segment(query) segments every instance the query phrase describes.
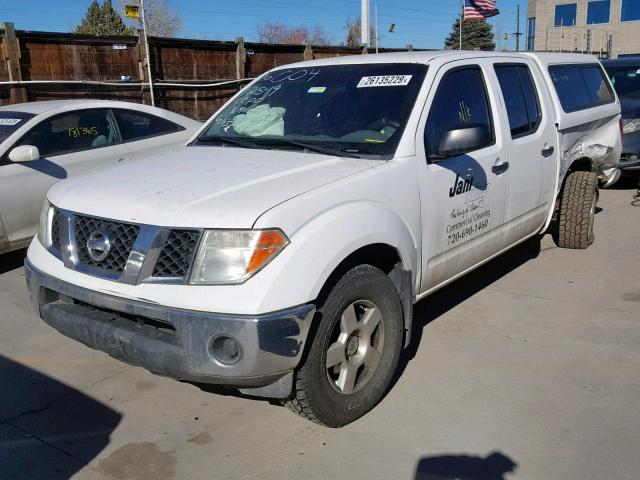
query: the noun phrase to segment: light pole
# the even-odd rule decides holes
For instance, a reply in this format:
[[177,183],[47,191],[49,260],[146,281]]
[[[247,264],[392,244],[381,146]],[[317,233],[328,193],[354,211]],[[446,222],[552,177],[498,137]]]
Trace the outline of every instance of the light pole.
[[148,39],[148,33],[146,27],[146,20],[144,4],[144,0],[140,0],[143,29],[145,40],[145,45],[147,57],[147,66],[149,86],[150,92],[151,102],[152,106],[155,106],[155,101],[151,68],[151,62],[150,49]]

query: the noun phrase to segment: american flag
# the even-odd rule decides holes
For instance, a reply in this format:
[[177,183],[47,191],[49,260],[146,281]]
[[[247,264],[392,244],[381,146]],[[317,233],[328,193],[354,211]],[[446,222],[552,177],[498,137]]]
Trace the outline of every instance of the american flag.
[[465,0],[464,13],[464,20],[477,20],[494,16],[499,14],[499,11],[496,7],[495,1],[489,0]]

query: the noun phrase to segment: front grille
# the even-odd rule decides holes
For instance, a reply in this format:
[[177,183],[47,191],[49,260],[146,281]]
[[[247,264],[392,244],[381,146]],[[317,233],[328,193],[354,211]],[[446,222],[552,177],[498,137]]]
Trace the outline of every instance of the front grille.
[[[111,273],[115,273],[119,274],[123,272],[132,249],[139,232],[139,226],[126,223],[117,222],[85,216],[76,216],[75,229],[77,250],[80,263],[101,269]],[[93,260],[90,256],[87,249],[87,241],[92,234],[100,229],[108,233],[111,243],[110,251],[104,260],[98,261]]]
[[51,241],[52,245],[56,250],[61,251],[60,226],[60,215],[58,210],[54,208],[54,212],[52,217],[51,234]]
[[172,230],[163,246],[155,266],[153,273],[153,277],[164,278],[183,278],[188,274],[198,243],[201,233],[197,230]]

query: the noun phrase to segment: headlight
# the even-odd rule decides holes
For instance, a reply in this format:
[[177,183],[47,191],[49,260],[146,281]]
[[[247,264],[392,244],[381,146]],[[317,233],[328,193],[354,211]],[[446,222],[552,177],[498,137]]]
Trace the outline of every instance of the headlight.
[[626,134],[634,133],[635,132],[640,131],[640,118],[635,118],[631,119],[623,120],[623,133]]
[[276,228],[269,230],[206,230],[198,251],[190,280],[191,284],[207,284],[211,285],[232,284],[238,284],[247,280],[266,265],[288,245],[289,241],[285,234]]
[[40,218],[39,219],[37,237],[39,241],[43,246],[47,247],[49,242],[48,240],[49,234],[50,216],[51,218],[52,209],[48,199],[45,198],[40,214]]

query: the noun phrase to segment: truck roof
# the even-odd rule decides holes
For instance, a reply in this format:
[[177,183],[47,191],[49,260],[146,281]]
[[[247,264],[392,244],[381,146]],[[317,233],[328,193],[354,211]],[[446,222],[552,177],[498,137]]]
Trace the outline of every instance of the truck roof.
[[[320,59],[296,63],[296,67],[355,64],[382,63],[419,63],[428,64],[436,60],[451,61],[478,58],[533,58],[543,65],[570,63],[592,63],[598,61],[593,55],[570,53],[524,52],[500,52],[456,50],[443,50],[439,51],[411,51],[376,54],[356,55]],[[291,68],[292,65],[284,65],[278,68]]]

